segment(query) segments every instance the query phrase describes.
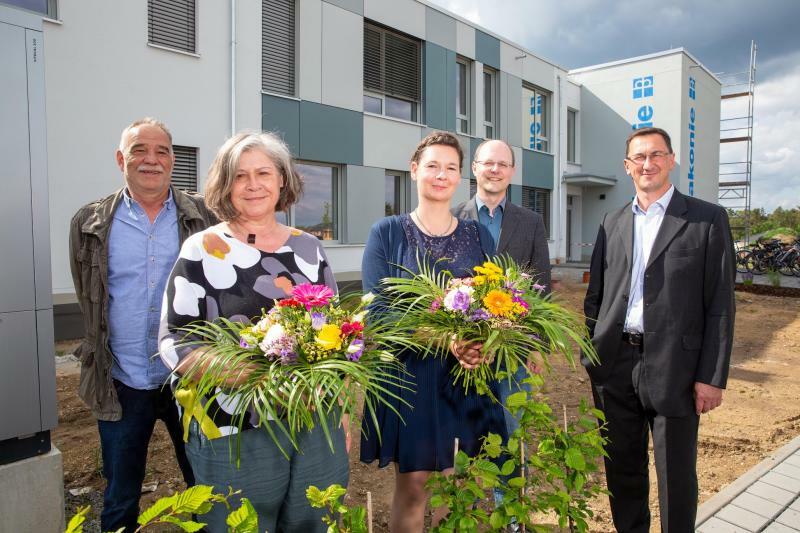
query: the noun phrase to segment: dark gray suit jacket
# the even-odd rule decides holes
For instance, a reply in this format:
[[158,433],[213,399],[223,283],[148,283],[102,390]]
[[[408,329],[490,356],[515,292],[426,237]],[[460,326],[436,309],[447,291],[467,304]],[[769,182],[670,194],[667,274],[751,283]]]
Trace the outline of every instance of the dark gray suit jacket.
[[[722,388],[726,386],[733,336],[735,307],[734,300],[735,257],[727,214],[722,207],[691,197],[684,196],[676,190],[666,210],[664,219],[655,240],[644,275],[644,355],[646,384],[656,411],[665,416],[685,416],[694,410],[693,393],[694,381]],[[590,284],[585,298],[584,309],[594,345],[600,357],[600,366],[593,366],[583,361],[594,384],[601,386],[608,378],[620,351],[630,289],[633,254],[633,214],[629,203],[622,208],[607,214],[602,221],[592,255]]]
[[[520,266],[531,268],[535,277],[541,285],[545,286],[545,291],[548,295],[551,290],[551,267],[544,223],[541,215],[531,210],[515,205],[507,199],[504,210],[499,243],[497,243],[497,255],[509,254]],[[452,213],[455,217],[479,221],[475,196],[452,209]]]

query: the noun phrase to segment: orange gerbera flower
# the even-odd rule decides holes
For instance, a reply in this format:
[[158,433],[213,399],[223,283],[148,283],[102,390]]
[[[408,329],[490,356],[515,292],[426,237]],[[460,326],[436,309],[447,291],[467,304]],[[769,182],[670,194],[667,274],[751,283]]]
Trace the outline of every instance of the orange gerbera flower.
[[494,315],[503,317],[511,315],[514,310],[514,303],[510,294],[501,290],[495,289],[488,292],[484,297],[482,301],[487,310]]

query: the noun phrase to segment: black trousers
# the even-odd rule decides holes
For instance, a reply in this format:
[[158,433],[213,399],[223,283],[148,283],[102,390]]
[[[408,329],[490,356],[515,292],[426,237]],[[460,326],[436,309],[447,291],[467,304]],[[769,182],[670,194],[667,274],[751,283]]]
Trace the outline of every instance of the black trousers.
[[699,418],[694,412],[684,417],[667,417],[655,412],[647,388],[647,379],[656,380],[659,376],[646,376],[640,348],[623,342],[623,349],[608,380],[603,384],[593,383],[592,388],[596,407],[605,413],[607,420],[605,434],[608,439],[605,465],[610,504],[615,528],[621,533],[648,533],[650,526],[648,454],[648,430],[652,432],[657,478],[662,533],[686,533],[694,531],[698,493],[696,469],[697,441]]

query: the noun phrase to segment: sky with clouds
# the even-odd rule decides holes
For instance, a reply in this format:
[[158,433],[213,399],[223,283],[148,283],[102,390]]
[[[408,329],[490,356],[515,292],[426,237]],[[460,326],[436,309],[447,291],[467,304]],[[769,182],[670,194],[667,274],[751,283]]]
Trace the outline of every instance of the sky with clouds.
[[[758,47],[754,115],[752,205],[770,211],[779,206],[790,208],[800,206],[800,28],[800,0],[618,0],[611,2],[604,0],[430,0],[436,4],[519,44],[541,57],[568,69],[592,65],[679,47],[684,47],[713,72],[730,74],[747,70],[749,66],[750,41],[755,40]],[[733,100],[727,100],[722,110],[723,118],[747,113]],[[723,161],[740,158],[735,145],[726,145],[721,156]]]

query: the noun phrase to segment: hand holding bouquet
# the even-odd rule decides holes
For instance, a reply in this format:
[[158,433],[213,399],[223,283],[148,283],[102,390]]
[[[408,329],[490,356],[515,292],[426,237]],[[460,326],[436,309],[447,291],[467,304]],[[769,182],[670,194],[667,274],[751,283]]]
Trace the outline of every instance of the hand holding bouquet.
[[[594,352],[581,317],[554,303],[541,294],[543,287],[537,285],[531,275],[523,271],[510,258],[498,257],[474,267],[475,276],[458,278],[447,271],[437,273],[420,260],[419,274],[413,274],[411,278],[387,278],[383,284],[400,331],[413,332],[426,337],[426,352],[444,356],[451,350],[458,355],[461,365],[454,368],[454,379],[468,390],[474,386],[479,393],[489,393],[489,381],[496,379],[511,379],[519,366],[524,365],[532,352],[541,352],[544,365],[549,365],[548,356],[561,353],[574,365],[573,345],[577,345],[591,357]],[[470,342],[472,350],[480,346],[482,357],[476,358],[470,353]]]
[[[246,418],[255,413],[259,421],[273,420],[277,429],[286,435],[296,448],[297,431],[312,429],[318,422],[333,448],[328,421],[332,413],[340,422],[342,417],[354,416],[361,390],[366,393],[365,416],[374,416],[376,402],[381,402],[394,409],[389,399],[398,397],[394,391],[405,386],[402,365],[387,348],[404,342],[378,321],[366,322],[367,307],[375,296],[366,294],[354,305],[343,305],[328,286],[307,284],[294,286],[290,298],[276,301],[274,306],[251,323],[236,322],[222,318],[212,322],[199,322],[182,329],[185,334],[185,344],[206,350],[194,366],[181,377],[182,385],[196,385],[198,396],[235,395],[235,401],[226,400],[240,429]],[[277,444],[277,437],[271,424],[263,424]],[[231,368],[237,374],[231,377]]]

